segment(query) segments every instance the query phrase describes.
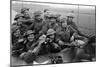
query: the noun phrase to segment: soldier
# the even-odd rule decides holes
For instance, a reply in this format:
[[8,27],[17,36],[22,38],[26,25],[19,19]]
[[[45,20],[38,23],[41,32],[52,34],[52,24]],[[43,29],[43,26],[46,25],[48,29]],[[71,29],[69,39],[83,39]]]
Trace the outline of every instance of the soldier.
[[67,24],[72,26],[74,29],[78,30],[77,26],[76,25],[74,21],[73,23],[74,14],[70,13],[68,13],[67,16]]
[[[26,50],[28,50],[20,54],[20,58],[24,60],[28,63],[32,63],[35,58],[35,56],[31,51],[30,53],[31,46],[34,47],[35,46],[35,42],[36,42],[34,33],[36,33],[34,31],[30,30],[29,30],[25,33],[26,37],[26,41],[25,42]],[[34,49],[34,48],[33,47],[33,49]],[[32,56],[33,56],[33,57],[32,58]]]
[[[33,23],[33,19],[31,17],[29,13],[29,8],[22,8],[20,13],[19,14],[19,15],[23,15],[24,16],[20,19],[18,21],[22,23],[25,27],[27,27]],[[16,14],[16,16],[17,16],[17,15]],[[16,19],[15,20],[16,22]]]
[[56,18],[57,16],[56,21],[60,27],[61,23],[61,14],[56,14]]
[[20,36],[20,30],[17,29],[11,33],[12,35],[12,46],[16,41],[16,39],[17,41]]
[[39,38],[38,42],[37,40],[34,44],[33,43],[30,49],[26,52],[22,53],[20,56],[23,60],[29,64],[32,64],[33,62],[34,60],[35,62],[36,58],[41,50],[41,46],[42,48],[41,43],[43,43],[45,41],[45,37],[47,36],[43,35]]
[[47,30],[51,28],[55,30],[56,31],[58,27],[57,18],[57,16],[53,14],[51,14],[47,15],[47,17],[48,21],[44,22],[45,23],[41,31],[45,34],[46,34]]
[[46,21],[48,19],[48,15],[52,12],[48,9],[44,9],[44,20]]
[[12,29],[15,27],[17,27],[21,25],[23,23],[19,21],[19,20],[23,19],[24,15],[20,14],[17,14],[14,19],[16,22],[12,24]]
[[[23,32],[25,28],[23,29],[22,22],[18,21],[24,17],[22,14],[17,14],[14,19],[16,22],[14,23],[12,25],[11,27],[12,27],[12,30],[11,30],[12,31],[12,44],[16,42],[16,39],[18,39],[21,35],[23,35]],[[18,33],[20,36],[17,35]],[[19,33],[18,32],[19,32]],[[16,35],[15,35],[16,34]]]
[[18,21],[24,18],[24,15],[22,14],[17,14],[14,19],[16,21]]
[[31,18],[29,14],[29,8],[22,8],[20,13],[23,14],[25,19],[30,19]]
[[49,29],[47,32],[47,36],[45,44],[47,44],[47,46],[45,46],[47,50],[51,53],[55,53],[60,51],[61,49],[59,43],[59,42],[56,38],[56,34],[55,33],[57,32],[52,29]]
[[74,28],[77,32],[79,35],[83,36],[88,38],[89,37],[85,35],[79,31],[77,25],[76,25],[74,21],[73,23],[74,14],[70,13],[68,13],[67,16],[67,24]]
[[[22,23],[24,22],[19,20],[24,20],[24,15],[22,14],[17,14],[14,19],[16,22],[17,23],[13,23],[16,25],[15,28],[17,27],[21,32],[21,33],[25,34],[24,33],[27,29],[28,28],[27,25],[26,25]],[[15,25],[11,26],[14,27],[14,26]],[[14,29],[14,28],[13,27],[13,29]],[[13,31],[13,30],[12,29],[12,31]]]
[[61,49],[62,47],[62,53],[64,49],[65,50],[69,50],[67,52],[69,53],[66,58],[70,58],[68,60],[70,63],[74,57],[75,53],[75,47],[76,45],[71,43],[70,39],[73,33],[77,31],[75,30],[69,25],[67,25],[67,23],[65,19],[63,19],[62,22],[61,26],[58,27],[60,27],[59,30],[58,29],[56,34],[58,39],[60,39]]
[[49,23],[49,28],[51,28],[55,30],[55,32],[58,26],[57,20],[58,16],[51,14],[50,19],[50,23],[49,21],[50,25]]
[[22,53],[25,51],[26,51],[25,40],[24,35],[23,37],[20,33],[20,30],[18,28],[12,35],[12,40],[13,38],[12,42],[13,40],[12,45],[12,54],[13,56],[17,56],[17,57]]
[[26,44],[25,42],[27,49],[28,51],[31,47],[33,43],[34,44],[36,41],[35,36],[35,32],[31,30],[28,30],[26,33],[27,39]]
[[34,13],[34,18],[33,16],[34,22],[35,23],[32,23],[29,27],[29,29],[35,30],[35,31],[38,35],[39,32],[42,28],[43,24],[43,20],[41,14],[43,13],[41,11],[37,11],[35,12]]
[[[13,47],[12,48],[13,54],[15,54],[19,56],[22,52],[27,51],[26,48],[24,41],[25,41],[24,34],[27,29],[27,26],[23,24],[23,22],[19,20],[24,20],[24,15],[22,14],[17,14],[14,19],[16,22],[13,26],[12,24],[12,43]],[[14,26],[15,24],[15,27]],[[15,29],[15,32],[14,30]]]
[[13,23],[12,26],[12,34],[11,32],[12,38],[12,55],[16,56],[14,55],[19,56],[20,52],[21,51],[16,51],[19,50],[21,47],[19,45],[20,42],[21,44],[20,40],[22,37],[22,32],[20,27],[21,23],[22,22],[18,22],[20,21],[18,20],[23,18],[23,15],[22,14],[18,14],[16,15],[14,21],[15,19],[16,23]]
[[57,31],[57,37],[61,39],[63,42],[68,43],[70,39],[70,30],[69,30],[66,22],[63,22],[62,24]]

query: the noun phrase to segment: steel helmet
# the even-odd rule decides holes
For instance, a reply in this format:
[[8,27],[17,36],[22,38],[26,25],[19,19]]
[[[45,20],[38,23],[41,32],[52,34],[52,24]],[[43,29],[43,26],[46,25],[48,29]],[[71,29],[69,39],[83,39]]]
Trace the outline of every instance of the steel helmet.
[[50,35],[56,33],[53,29],[49,29],[47,32],[47,35]]

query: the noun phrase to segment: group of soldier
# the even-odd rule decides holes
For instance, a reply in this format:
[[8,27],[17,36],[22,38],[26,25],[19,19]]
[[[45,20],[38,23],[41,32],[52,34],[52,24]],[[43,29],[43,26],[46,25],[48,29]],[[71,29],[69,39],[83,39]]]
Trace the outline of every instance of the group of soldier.
[[[14,56],[18,57],[22,59],[26,62],[29,63],[33,62],[36,58],[36,57],[47,54],[57,53],[62,51],[64,49],[70,48],[71,50],[71,51],[77,47],[78,48],[82,48],[89,42],[89,38],[85,35],[81,33],[78,29],[77,25],[73,21],[74,15],[71,13],[70,13],[66,15],[68,16],[60,18],[62,17],[61,16],[60,14],[55,14],[49,10],[47,9],[46,8],[43,12],[41,11],[35,11],[31,17],[29,13],[31,11],[29,11],[30,9],[28,8],[22,8],[19,14],[16,15],[14,19],[15,23],[14,22],[11,26],[11,35],[12,39],[11,37],[12,43],[12,56]],[[61,63],[63,62],[62,57],[58,56],[59,60],[58,60],[54,63]],[[88,55],[90,54],[86,55],[86,58]],[[53,64],[53,61],[52,62]],[[58,61],[60,62],[57,62]]]

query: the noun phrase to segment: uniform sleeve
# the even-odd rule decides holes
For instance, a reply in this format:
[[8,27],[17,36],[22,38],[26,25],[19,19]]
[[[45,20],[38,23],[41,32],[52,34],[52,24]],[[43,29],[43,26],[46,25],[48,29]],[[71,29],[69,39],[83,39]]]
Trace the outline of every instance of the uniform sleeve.
[[77,24],[76,26],[75,22],[72,22],[72,25],[76,28],[77,28]]
[[33,29],[35,24],[34,20],[33,23],[30,25],[28,29]]
[[28,23],[26,22],[31,23],[33,22],[33,19],[26,19],[28,20],[24,19],[20,19],[19,21],[24,23]]
[[46,33],[48,29],[48,24],[44,24],[42,28],[41,33],[47,34]]

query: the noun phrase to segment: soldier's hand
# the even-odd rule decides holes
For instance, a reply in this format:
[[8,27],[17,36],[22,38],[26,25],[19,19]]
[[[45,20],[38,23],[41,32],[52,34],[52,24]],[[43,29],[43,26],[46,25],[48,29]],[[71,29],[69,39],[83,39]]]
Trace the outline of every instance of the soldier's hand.
[[73,35],[70,39],[71,43],[74,39],[74,36]]
[[54,47],[57,48],[59,47],[58,44],[54,43]]
[[64,45],[64,42],[62,41],[57,42],[61,45]]
[[24,57],[26,54],[26,52],[23,52],[20,56],[21,59],[24,59]]

